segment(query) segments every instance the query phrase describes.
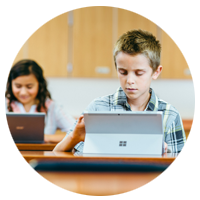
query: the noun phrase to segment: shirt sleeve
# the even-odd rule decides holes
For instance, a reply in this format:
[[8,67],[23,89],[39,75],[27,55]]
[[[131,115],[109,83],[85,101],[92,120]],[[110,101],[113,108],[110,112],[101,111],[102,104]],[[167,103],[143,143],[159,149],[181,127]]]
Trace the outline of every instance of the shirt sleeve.
[[68,132],[75,122],[75,119],[69,115],[69,114],[65,112],[62,106],[57,104],[54,102],[53,102],[48,109],[47,115],[45,121],[45,134],[54,134],[56,130],[56,129],[60,129],[64,132]]
[[165,141],[168,145],[168,149],[173,153],[179,153],[182,149],[186,141],[185,131],[184,130],[181,118],[179,114],[178,113],[175,119],[172,123],[170,127],[166,133],[165,134]]
[[8,100],[9,99],[5,98],[5,112],[9,112],[8,109]]
[[68,132],[75,122],[75,119],[70,115],[66,112],[64,110],[62,107],[63,106],[57,105],[56,106],[55,110],[56,120],[57,128],[61,129],[64,132]]

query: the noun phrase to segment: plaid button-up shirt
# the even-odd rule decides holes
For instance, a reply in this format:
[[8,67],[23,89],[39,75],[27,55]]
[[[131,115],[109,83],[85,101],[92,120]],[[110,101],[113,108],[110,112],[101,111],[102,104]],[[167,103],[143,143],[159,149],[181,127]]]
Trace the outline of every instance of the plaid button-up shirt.
[[[150,88],[151,97],[149,101],[145,110],[146,111],[162,111],[163,113],[163,120],[164,136],[164,140],[168,145],[168,149],[173,153],[179,153],[182,149],[186,141],[185,133],[183,128],[182,121],[180,115],[176,109],[173,106],[157,97],[154,92],[153,89]],[[127,99],[126,95],[120,86],[115,93],[111,95],[104,96],[96,99],[92,101],[86,109],[88,111],[131,111],[131,108],[127,101]],[[84,142],[79,142],[75,147],[75,149],[81,152],[83,151]],[[72,130],[70,132],[74,130],[72,128]],[[75,127],[76,123],[74,126]]]

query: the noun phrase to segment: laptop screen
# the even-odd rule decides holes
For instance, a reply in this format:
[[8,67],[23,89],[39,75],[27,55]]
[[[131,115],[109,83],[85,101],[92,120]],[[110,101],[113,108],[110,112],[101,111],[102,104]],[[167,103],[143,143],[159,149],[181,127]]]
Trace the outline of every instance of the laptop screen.
[[40,143],[44,142],[44,130],[45,120],[44,122],[45,117],[45,113],[15,113],[9,112],[11,113],[6,113],[8,125],[12,136],[15,142],[18,143]]

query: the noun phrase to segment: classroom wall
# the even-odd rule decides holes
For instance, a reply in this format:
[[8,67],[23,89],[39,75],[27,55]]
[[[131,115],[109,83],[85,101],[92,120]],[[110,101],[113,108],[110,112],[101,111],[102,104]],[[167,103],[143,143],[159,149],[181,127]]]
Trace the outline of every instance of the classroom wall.
[[[87,106],[94,98],[105,95],[114,93],[119,85],[118,79],[111,79],[89,78],[91,79],[85,78],[47,78],[48,83],[48,87],[51,93],[54,100],[63,106],[64,110],[73,116],[78,117]],[[156,93],[158,97],[172,104],[180,113],[183,119],[193,119],[195,98],[194,93],[194,89],[192,80],[179,80],[159,79],[152,82],[152,87]]]
[[43,68],[45,77],[56,77],[91,78],[116,78],[117,74],[115,69],[112,55],[114,46],[119,36],[128,31],[134,29],[140,29],[150,31],[160,42],[162,47],[161,62],[163,70],[159,78],[168,79],[187,79],[191,80],[191,74],[187,63],[182,53],[176,44],[164,30],[153,22],[142,16],[130,11],[118,8],[99,6],[95,7],[88,7],[74,10],[60,15],[47,22],[32,34],[22,47],[15,58],[14,63],[22,59],[30,58],[36,61]]

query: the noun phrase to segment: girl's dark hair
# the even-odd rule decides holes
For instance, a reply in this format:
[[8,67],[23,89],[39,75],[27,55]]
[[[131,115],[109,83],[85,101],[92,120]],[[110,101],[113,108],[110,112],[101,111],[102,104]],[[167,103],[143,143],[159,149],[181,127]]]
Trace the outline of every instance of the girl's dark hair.
[[11,105],[12,101],[17,100],[12,91],[12,80],[13,80],[20,76],[28,75],[32,74],[35,75],[36,79],[38,80],[39,84],[38,95],[37,93],[36,99],[40,101],[39,102],[36,109],[37,109],[38,112],[41,112],[41,108],[44,108],[47,113],[47,107],[46,109],[45,102],[47,98],[50,98],[51,100],[51,96],[47,88],[47,83],[43,75],[43,71],[41,67],[34,61],[29,59],[25,59],[18,62],[11,68],[8,78],[6,89],[5,97],[9,100],[8,105],[8,110],[12,112],[13,111]]

